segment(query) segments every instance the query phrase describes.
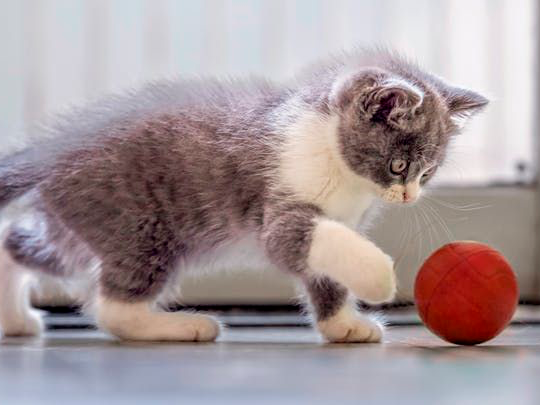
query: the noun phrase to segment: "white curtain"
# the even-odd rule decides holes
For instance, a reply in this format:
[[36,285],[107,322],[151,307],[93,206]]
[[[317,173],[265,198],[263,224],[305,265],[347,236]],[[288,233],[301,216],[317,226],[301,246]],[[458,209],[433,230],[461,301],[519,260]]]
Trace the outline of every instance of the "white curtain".
[[39,120],[69,103],[80,103],[108,91],[114,91],[162,76],[183,75],[234,75],[257,74],[279,79],[289,76],[300,66],[327,53],[357,45],[386,45],[401,51],[436,73],[458,84],[471,87],[487,94],[493,101],[488,111],[474,122],[456,143],[440,182],[466,184],[525,181],[529,180],[533,156],[533,93],[534,87],[533,60],[535,44],[535,1],[529,0],[201,0],[0,0],[0,149],[19,139],[25,125]]

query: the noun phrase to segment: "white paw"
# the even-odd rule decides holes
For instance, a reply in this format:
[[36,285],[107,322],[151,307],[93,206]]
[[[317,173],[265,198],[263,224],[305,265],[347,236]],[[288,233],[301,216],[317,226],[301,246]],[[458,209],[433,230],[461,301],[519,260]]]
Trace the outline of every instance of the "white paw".
[[134,322],[129,320],[118,323],[110,323],[107,325],[100,324],[106,329],[114,335],[123,340],[152,341],[196,342],[205,342],[214,341],[220,333],[220,326],[218,322],[212,318],[208,316],[196,314],[174,313],[155,313],[148,317],[144,323]]
[[191,330],[192,334],[192,339],[188,340],[195,341],[204,342],[213,341],[219,336],[220,330],[220,324],[213,318],[209,316],[196,314],[195,315],[191,315],[189,321],[185,323],[185,327]]
[[121,339],[128,340],[153,341],[179,341],[189,342],[198,341],[203,342],[215,340],[220,333],[220,325],[214,318],[205,315],[181,312],[165,312],[158,310],[153,310],[149,304],[144,302],[138,303],[128,303],[100,298],[97,303],[96,319],[99,326]]
[[390,301],[394,299],[396,291],[396,280],[393,261],[391,257],[382,252],[378,247],[373,251],[366,257],[366,255],[358,260],[363,266],[352,273],[350,287],[355,296],[360,299],[369,303],[375,304]]
[[315,273],[324,274],[348,287],[359,299],[371,303],[378,303],[393,300],[396,290],[396,280],[394,272],[392,259],[387,255],[372,242],[341,224],[328,220],[320,220],[315,228],[308,258],[308,265]]
[[17,336],[21,337],[26,336],[36,336],[40,335],[44,328],[43,320],[38,310],[32,310],[23,316],[23,317],[6,320],[2,323],[2,334],[5,336]]
[[341,343],[375,343],[382,341],[383,330],[382,326],[376,321],[356,313],[351,310],[343,311],[328,320],[318,322],[317,326],[322,335],[330,342]]

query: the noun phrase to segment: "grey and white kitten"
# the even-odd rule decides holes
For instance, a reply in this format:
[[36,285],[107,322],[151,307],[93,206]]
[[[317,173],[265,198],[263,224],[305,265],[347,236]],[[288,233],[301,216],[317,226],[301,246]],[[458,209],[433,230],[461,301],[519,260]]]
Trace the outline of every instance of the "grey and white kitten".
[[358,51],[325,61],[305,71],[292,85],[279,85],[265,81],[169,81],[150,84],[138,91],[110,97],[59,118],[40,138],[26,149],[0,161],[0,207],[24,195],[26,214],[12,220],[3,236],[0,260],[0,326],[5,335],[36,335],[42,328],[41,320],[28,304],[27,274],[35,271],[66,278],[86,273],[97,277],[92,295],[99,326],[120,338],[140,340],[212,341],[219,335],[219,324],[209,316],[160,311],[155,304],[182,273],[203,268],[247,247],[264,263],[296,276],[305,287],[318,329],[328,341],[371,342],[381,341],[382,326],[355,310],[353,297],[375,304],[393,299],[396,287],[392,260],[368,239],[354,230],[365,220],[365,212],[377,199],[402,204],[416,201],[423,187],[443,162],[447,146],[467,118],[487,105],[487,99],[469,90],[454,87],[387,51]]

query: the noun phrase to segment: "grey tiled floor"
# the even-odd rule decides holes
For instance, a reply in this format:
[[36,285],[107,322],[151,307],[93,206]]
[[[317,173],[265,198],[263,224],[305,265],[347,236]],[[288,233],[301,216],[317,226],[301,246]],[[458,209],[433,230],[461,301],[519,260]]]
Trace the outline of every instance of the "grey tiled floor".
[[41,339],[3,339],[0,345],[0,404],[46,403],[55,404],[119,403],[180,404],[377,404],[540,404],[540,326],[514,325],[493,341],[478,347],[457,347],[446,344],[433,336],[421,326],[395,326],[388,331],[384,345],[324,345],[309,328],[289,327],[229,328],[216,344],[169,344],[121,343],[100,332],[61,330],[49,332]]

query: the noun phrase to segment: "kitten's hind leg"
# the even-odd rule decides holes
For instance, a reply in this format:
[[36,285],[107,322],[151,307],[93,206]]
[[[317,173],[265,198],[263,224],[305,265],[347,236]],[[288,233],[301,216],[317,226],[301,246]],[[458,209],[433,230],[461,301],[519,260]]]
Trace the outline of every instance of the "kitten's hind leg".
[[114,335],[125,340],[160,341],[198,341],[203,342],[216,340],[220,329],[219,323],[211,317],[199,314],[178,312],[174,313],[161,311],[152,308],[152,303],[147,301],[131,303],[101,296],[97,301],[96,318],[99,326]]
[[30,302],[30,290],[32,279],[32,274],[23,266],[14,261],[4,246],[0,250],[0,331],[5,336],[32,336],[39,335],[43,328],[43,323],[39,311],[32,308]]
[[[166,250],[167,244],[162,243],[162,250],[157,249],[155,240],[142,237],[142,244],[130,247],[133,254],[128,254],[129,250],[127,246],[114,257],[103,261],[100,274],[100,290],[95,309],[96,320],[99,326],[117,337],[127,340],[162,341],[214,341],[219,333],[219,325],[213,318],[203,315],[179,312],[176,313],[161,311],[154,305],[169,282],[174,271],[174,250]],[[117,266],[122,262],[122,267]]]

